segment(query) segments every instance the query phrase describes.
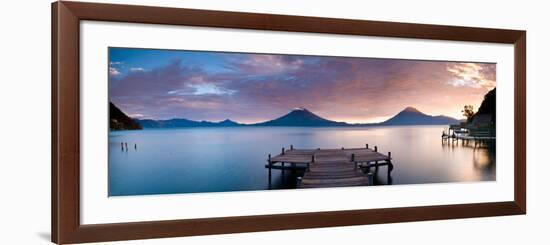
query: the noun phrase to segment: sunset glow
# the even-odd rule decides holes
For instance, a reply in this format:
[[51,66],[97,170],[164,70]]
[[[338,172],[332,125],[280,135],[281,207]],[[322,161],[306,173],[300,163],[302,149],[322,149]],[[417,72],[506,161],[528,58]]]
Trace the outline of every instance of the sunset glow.
[[109,99],[126,113],[135,117],[157,119],[184,118],[194,120],[220,121],[226,119],[244,123],[253,123],[276,118],[297,107],[304,107],[320,116],[331,120],[352,123],[367,123],[384,121],[409,105],[429,115],[444,115],[462,119],[461,111],[464,105],[472,105],[477,109],[486,93],[496,86],[496,64],[410,60],[316,56],[257,54],[215,52],[109,48]]

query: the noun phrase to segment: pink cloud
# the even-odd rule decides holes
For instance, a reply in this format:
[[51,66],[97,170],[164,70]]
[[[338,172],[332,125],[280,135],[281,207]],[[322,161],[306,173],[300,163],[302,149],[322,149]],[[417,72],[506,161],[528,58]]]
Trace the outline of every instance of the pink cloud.
[[[128,113],[139,114],[153,118],[167,118],[178,117],[199,120],[222,120],[228,118],[238,121],[250,122],[275,118],[296,107],[303,106],[325,117],[335,120],[347,120],[355,122],[370,122],[392,116],[406,106],[413,106],[429,114],[435,115],[444,114],[451,116],[460,117],[460,109],[466,104],[479,105],[488,88],[496,85],[495,76],[496,64],[490,64],[359,58],[242,54],[223,54],[224,65],[231,69],[223,72],[210,72],[200,67],[192,66],[176,61],[155,69],[129,73],[124,76],[111,77],[109,89],[111,100]],[[455,79],[461,79],[464,83],[456,83]]]

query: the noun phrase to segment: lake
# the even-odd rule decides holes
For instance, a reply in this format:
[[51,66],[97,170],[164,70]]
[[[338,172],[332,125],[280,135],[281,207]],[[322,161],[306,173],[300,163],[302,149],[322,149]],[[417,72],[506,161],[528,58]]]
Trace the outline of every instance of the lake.
[[[371,148],[376,145],[381,153],[392,152],[394,168],[391,185],[409,184],[487,181],[494,181],[496,177],[495,148],[491,147],[476,148],[459,144],[450,145],[441,141],[441,133],[446,126],[385,126],[363,127],[330,127],[326,128],[306,127],[226,127],[163,129],[150,129],[131,131],[110,131],[109,136],[109,196],[158,194],[265,190],[269,188],[268,172],[265,166],[268,154],[278,155],[283,147],[289,148],[291,144],[296,148],[355,148],[364,147],[367,142]],[[300,172],[285,171],[284,175],[278,170],[273,170],[271,189],[287,189],[296,187],[296,177],[301,176]],[[387,185],[386,167],[381,167],[375,178],[375,185]],[[128,150],[121,148],[121,142],[128,142]]]

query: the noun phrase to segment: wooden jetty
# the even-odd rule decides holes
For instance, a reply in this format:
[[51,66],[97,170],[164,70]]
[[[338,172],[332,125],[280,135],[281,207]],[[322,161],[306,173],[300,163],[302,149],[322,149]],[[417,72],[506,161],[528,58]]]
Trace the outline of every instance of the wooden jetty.
[[271,183],[271,173],[272,169],[287,170],[305,170],[304,175],[298,179],[298,188],[342,187],[345,186],[361,186],[372,185],[372,177],[371,168],[374,167],[377,171],[379,166],[388,166],[388,178],[390,178],[390,174],[393,169],[393,165],[391,161],[391,152],[386,155],[379,153],[376,146],[372,149],[368,148],[368,143],[365,148],[317,149],[294,149],[292,145],[288,150],[282,149],[280,154],[273,157],[269,154],[267,167],[269,172],[269,183]]
[[461,133],[456,133],[457,129],[464,130],[461,128],[452,127],[455,125],[451,125],[448,133],[444,132],[441,137],[442,142],[452,143],[450,144],[458,143],[460,140],[462,143],[462,145],[469,145],[471,140],[474,144],[474,148],[484,143],[488,143],[496,140],[496,136],[489,131],[477,130],[467,130],[467,133],[462,133],[464,132],[458,131]]

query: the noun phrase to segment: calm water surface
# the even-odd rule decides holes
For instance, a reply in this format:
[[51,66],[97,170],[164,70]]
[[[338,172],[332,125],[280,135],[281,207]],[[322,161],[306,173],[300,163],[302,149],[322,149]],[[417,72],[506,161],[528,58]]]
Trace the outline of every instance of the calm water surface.
[[[112,131],[109,136],[109,196],[131,195],[260,190],[268,189],[268,172],[265,166],[268,153],[275,155],[281,152],[281,147],[289,147],[292,143],[295,148],[353,148],[377,145],[380,152],[385,153],[391,150],[394,166],[391,184],[408,184],[483,181],[495,180],[495,148],[474,148],[469,146],[442,144],[440,136],[444,126],[382,126],[378,127],[348,128],[272,127],[160,129],[132,131]],[[302,174],[298,172],[285,171],[284,175],[278,170],[273,170],[272,189],[295,188],[295,179]],[[377,185],[387,184],[386,167],[381,167],[375,181]],[[128,151],[121,149],[120,142],[128,142]]]

